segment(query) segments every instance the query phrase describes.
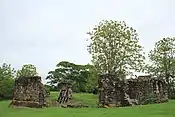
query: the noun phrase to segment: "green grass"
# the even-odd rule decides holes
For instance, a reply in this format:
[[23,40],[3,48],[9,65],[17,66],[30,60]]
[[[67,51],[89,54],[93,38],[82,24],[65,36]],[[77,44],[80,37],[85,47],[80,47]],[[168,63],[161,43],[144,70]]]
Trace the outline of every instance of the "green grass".
[[73,95],[73,100],[75,100],[79,102],[89,106],[90,107],[97,107],[97,101],[98,103],[97,97],[98,99],[97,95],[90,94],[84,93],[76,94],[78,93],[74,94]]
[[[85,93],[74,93],[73,95],[73,99],[71,100],[74,100],[79,103],[87,105],[90,107],[97,107],[97,103],[98,99],[97,101],[98,96],[96,95]],[[50,98],[53,99],[57,99],[57,92],[51,92]]]
[[[172,101],[172,100],[167,103],[159,104],[154,104],[142,106],[129,107],[119,108],[59,108],[55,107],[40,109],[18,108],[8,108],[8,103],[9,105],[10,101],[1,101],[0,104],[0,117],[175,117],[175,101]],[[96,104],[97,98],[97,97],[91,94],[73,94],[73,99],[79,101],[80,101],[83,103],[89,104],[94,106]],[[56,98],[56,93],[52,93],[51,96],[52,100]]]

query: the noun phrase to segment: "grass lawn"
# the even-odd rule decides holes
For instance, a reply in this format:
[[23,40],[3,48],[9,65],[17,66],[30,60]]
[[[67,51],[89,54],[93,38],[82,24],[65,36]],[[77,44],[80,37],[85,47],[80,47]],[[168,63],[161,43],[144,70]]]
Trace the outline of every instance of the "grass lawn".
[[[40,109],[17,108],[8,108],[8,105],[10,101],[1,101],[0,104],[0,117],[175,117],[175,101],[172,101],[172,100],[167,103],[161,104],[154,104],[142,106],[129,107],[119,108],[93,108],[94,106],[95,107],[97,100],[97,96],[96,96],[92,94],[85,94],[81,93],[83,94],[75,94],[73,95],[73,99],[89,105],[91,106],[92,108],[60,108],[55,107]],[[51,98],[56,98],[57,93],[51,93]]]
[[[96,95],[85,93],[74,93],[73,96],[73,100],[75,100],[75,101],[89,106],[90,107],[97,107],[98,96]],[[52,92],[50,96],[52,100],[53,99],[57,99],[57,92]]]

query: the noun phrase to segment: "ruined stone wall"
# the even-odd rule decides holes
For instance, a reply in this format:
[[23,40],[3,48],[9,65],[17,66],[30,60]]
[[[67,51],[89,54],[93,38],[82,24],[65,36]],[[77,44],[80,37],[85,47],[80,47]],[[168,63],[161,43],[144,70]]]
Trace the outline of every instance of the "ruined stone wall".
[[128,85],[128,89],[126,93],[130,96],[130,99],[136,99],[138,102],[138,104],[142,104],[155,103],[160,103],[168,101],[167,84],[162,78],[154,78],[150,76],[141,76],[136,79],[131,79],[127,80],[128,84],[126,85]]
[[46,106],[46,100],[47,94],[46,90],[44,86],[41,82],[41,77],[37,76],[33,77],[23,77],[16,79],[15,84],[14,92],[13,94],[13,98],[11,104],[11,105],[15,106],[19,106],[30,107],[40,108],[44,106]]
[[99,98],[99,103],[103,105],[124,106],[134,105],[139,104],[158,103],[164,102],[168,101],[167,91],[167,87],[166,83],[163,79],[159,78],[160,79],[152,78],[150,77],[152,76],[141,76],[136,79],[120,80],[121,79],[114,75],[104,74],[106,75],[100,75],[99,78],[99,89],[100,93]]
[[64,103],[68,103],[72,98],[72,93],[71,84],[67,83],[61,83],[61,88],[60,93],[58,98],[58,102],[61,104]]
[[121,106],[121,104],[123,100],[123,88],[122,81],[114,75],[104,74],[106,75],[100,75],[99,82],[98,80],[99,88],[99,103],[103,105],[105,105],[116,104],[113,106]]

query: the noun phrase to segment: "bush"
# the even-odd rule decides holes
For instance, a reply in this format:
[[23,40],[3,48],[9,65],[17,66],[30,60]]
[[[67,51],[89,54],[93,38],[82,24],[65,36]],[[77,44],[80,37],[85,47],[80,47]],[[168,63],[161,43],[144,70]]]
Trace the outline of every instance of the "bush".
[[14,84],[14,80],[12,79],[9,79],[2,81],[0,85],[1,85],[0,94],[0,100],[5,100],[12,99],[13,93]]
[[10,67],[12,66],[5,63],[3,63],[1,67],[0,65],[0,97],[1,101],[3,99],[11,99],[12,97],[14,84],[15,82],[14,80],[15,72],[13,68]]

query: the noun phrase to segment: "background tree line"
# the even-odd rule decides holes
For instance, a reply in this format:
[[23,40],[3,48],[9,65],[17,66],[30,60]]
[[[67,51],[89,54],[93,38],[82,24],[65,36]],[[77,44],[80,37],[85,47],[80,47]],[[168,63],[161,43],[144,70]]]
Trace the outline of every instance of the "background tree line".
[[[64,82],[67,83],[71,83],[72,85],[72,90],[75,92],[85,92],[92,93],[97,87],[97,73],[93,65],[88,64],[86,65],[79,65],[72,63],[71,63],[67,61],[61,61],[63,62],[59,62],[56,66],[56,69],[53,71],[51,71],[47,74],[50,74],[45,78],[50,81],[48,83],[48,84],[53,87],[59,87],[61,82],[62,83]],[[58,88],[55,89],[58,91]]]
[[[58,91],[60,87],[59,86],[61,82],[67,82],[72,84],[72,88],[74,92],[84,92],[91,93],[96,91],[97,87],[97,73],[93,65],[88,64],[86,65],[76,65],[76,64],[65,61],[62,61],[56,65],[56,69],[54,71],[50,71],[45,79],[49,81],[47,82],[49,83],[45,84],[46,90],[51,91]],[[36,68],[34,65],[30,64],[23,65],[21,69],[16,71],[10,64],[4,63],[0,67],[0,99],[7,99],[12,98],[13,91],[15,80],[16,79],[20,77],[30,76],[34,76],[38,75]]]
[[[91,93],[97,90],[97,74],[106,74],[106,73],[118,75],[122,79],[126,78],[126,76],[131,75],[135,72],[147,73],[159,77],[164,77],[168,84],[168,90],[169,98],[175,98],[175,52],[175,37],[166,37],[161,39],[155,43],[155,47],[150,51],[148,55],[149,63],[146,63],[145,58],[147,57],[143,51],[143,47],[139,43],[139,38],[136,30],[132,27],[127,24],[123,21],[104,20],[95,25],[92,31],[87,33],[89,35],[88,44],[89,42],[88,49],[89,52],[92,56],[92,65],[89,64],[85,65],[79,65],[66,61],[62,61],[57,64],[55,69],[48,72],[48,76],[45,78],[49,81],[46,86],[48,90],[53,90],[58,91],[58,88],[61,82],[67,82],[72,84],[72,88],[74,92],[87,92]],[[10,97],[12,93],[13,88],[15,79],[22,76],[31,76],[38,75],[37,71],[35,66],[30,64],[24,66],[19,70],[16,71],[9,65],[4,62],[0,68],[0,98]]]
[[12,98],[13,91],[15,80],[16,79],[20,77],[27,76],[34,76],[38,74],[36,70],[36,67],[34,65],[30,64],[23,65],[21,69],[16,71],[10,64],[4,63],[3,63],[1,67],[0,65],[0,100],[3,99],[7,99]]

